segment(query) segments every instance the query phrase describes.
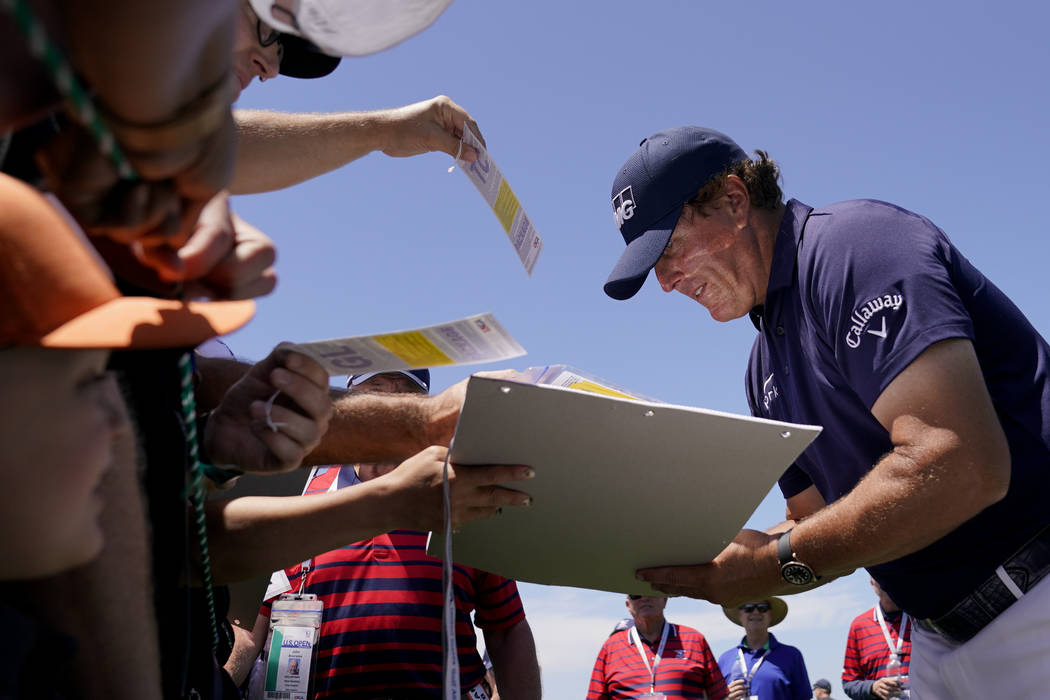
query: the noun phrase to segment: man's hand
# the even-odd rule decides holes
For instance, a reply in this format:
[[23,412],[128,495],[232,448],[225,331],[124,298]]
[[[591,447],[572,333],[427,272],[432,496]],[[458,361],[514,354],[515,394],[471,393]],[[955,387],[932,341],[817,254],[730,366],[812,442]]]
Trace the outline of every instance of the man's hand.
[[747,700],[747,695],[745,691],[747,686],[743,679],[738,679],[727,684],[728,694],[726,700]]
[[[502,482],[530,480],[535,474],[531,468],[520,465],[496,465],[468,466],[449,464],[450,500],[454,527],[473,520],[491,517],[503,506],[526,506],[532,503],[528,494],[498,486]],[[411,518],[415,530],[440,530],[443,526],[443,470],[448,449],[440,446],[431,446],[400,464],[397,468],[375,481],[384,480],[400,497],[406,517]]]
[[[209,419],[204,437],[205,452],[216,466],[259,472],[281,472],[297,468],[306,454],[316,447],[327,429],[331,411],[327,372],[312,359],[289,350],[277,348],[265,359],[252,367],[249,372],[232,386]],[[269,409],[269,418],[276,431],[267,424],[268,401],[278,389],[280,393]]]
[[636,573],[640,579],[650,582],[657,590],[670,595],[680,595],[707,600],[722,605],[731,605],[758,599],[779,592],[787,586],[780,575],[776,546],[777,537],[760,531],[744,529],[712,562],[703,565],[650,568],[640,570]]
[[[426,101],[416,103],[381,113],[386,124],[382,150],[386,155],[394,157],[407,157],[435,151],[442,151],[456,157],[464,131],[468,128],[485,144],[484,140],[476,123],[465,110],[446,96],[442,95]],[[478,153],[473,147],[463,144],[459,159],[470,162],[477,159]]]
[[187,282],[184,287],[187,298],[207,297],[213,299],[247,299],[265,296],[273,291],[277,282],[276,272],[273,266],[276,260],[276,249],[273,240],[230,210],[229,215],[233,238],[232,245],[218,261],[212,264],[212,259],[193,246],[196,236],[177,253],[185,266]]
[[276,273],[273,267],[276,256],[274,242],[255,227],[241,219],[228,209],[228,195],[223,191],[207,203],[192,230],[190,238],[179,245],[166,241],[147,243],[137,239],[126,243],[102,236],[95,236],[90,240],[118,278],[157,296],[171,296],[180,284],[185,299],[209,298],[218,300],[255,298],[270,293],[276,285]]
[[151,245],[138,241],[132,242],[132,249],[139,261],[153,269],[161,280],[168,283],[183,283],[186,298],[239,299],[252,298],[270,293],[276,284],[276,275],[273,266],[276,256],[274,243],[259,230],[238,217],[229,208],[228,193],[220,192],[203,208],[188,240],[176,247],[165,243]]
[[[453,385],[442,392],[428,399],[424,402],[427,424],[427,442],[433,445],[448,445],[455,431],[458,420],[465,398],[467,385],[469,381],[469,377]],[[471,376],[513,380],[521,375],[517,370],[497,370],[493,371],[478,372]]]
[[872,690],[874,695],[882,700],[886,700],[892,697],[899,697],[900,693],[901,685],[897,679],[885,678],[880,678],[873,683]]

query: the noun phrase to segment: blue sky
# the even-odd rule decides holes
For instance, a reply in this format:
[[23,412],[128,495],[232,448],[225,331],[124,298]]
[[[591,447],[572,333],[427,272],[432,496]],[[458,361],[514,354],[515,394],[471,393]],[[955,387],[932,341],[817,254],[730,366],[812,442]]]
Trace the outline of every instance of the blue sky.
[[[248,88],[238,106],[286,111],[336,111],[397,106],[447,93],[477,119],[497,162],[546,242],[532,278],[526,277],[494,216],[462,173],[446,173],[451,158],[440,153],[402,160],[375,154],[332,174],[283,192],[234,198],[236,211],[275,238],[279,251],[277,292],[260,302],[256,320],[229,339],[238,355],[259,359],[280,340],[301,341],[410,328],[490,310],[530,353],[513,367],[566,362],[665,401],[747,414],[742,377],[754,330],[746,319],[720,325],[682,295],[665,296],[653,280],[628,303],[609,300],[600,289],[623,246],[613,222],[609,195],[613,174],[642,138],[664,127],[691,123],[723,130],[747,149],[764,148],[781,164],[786,194],[815,206],[858,197],[884,199],[921,213],[943,228],[968,258],[1009,294],[1043,334],[1050,332],[1045,273],[1050,251],[1046,220],[1050,46],[1044,33],[1050,11],[1040,3],[715,3],[679,0],[504,3],[456,0],[432,28],[387,53],[345,61],[331,77],[315,81],[281,79]],[[615,621],[625,614],[620,595],[523,585],[523,597],[538,643],[547,698],[581,697],[597,650]],[[830,677],[839,696],[843,646],[850,619],[874,602],[866,576],[861,573],[790,600],[791,614],[776,633],[803,651],[812,678]],[[668,605],[668,619],[699,628],[718,654],[736,641],[736,631],[711,604],[678,598]],[[610,517],[628,516],[660,536],[659,513],[632,512],[630,504],[610,504]],[[752,518],[753,526],[766,526],[782,518],[782,500],[773,492]],[[436,370],[435,389],[444,387],[485,366]]]

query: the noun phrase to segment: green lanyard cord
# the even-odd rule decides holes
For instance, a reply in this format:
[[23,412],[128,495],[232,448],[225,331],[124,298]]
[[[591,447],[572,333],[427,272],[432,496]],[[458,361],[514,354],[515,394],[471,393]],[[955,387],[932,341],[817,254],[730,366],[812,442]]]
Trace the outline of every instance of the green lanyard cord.
[[189,497],[194,509],[196,529],[200,547],[200,558],[201,576],[205,591],[212,635],[212,652],[217,650],[219,638],[213,586],[213,580],[208,543],[206,519],[204,505],[204,469],[199,458],[199,436],[197,430],[196,410],[191,353],[187,352],[181,355],[179,359],[181,405],[186,434],[186,439],[191,470],[191,477],[188,486]]

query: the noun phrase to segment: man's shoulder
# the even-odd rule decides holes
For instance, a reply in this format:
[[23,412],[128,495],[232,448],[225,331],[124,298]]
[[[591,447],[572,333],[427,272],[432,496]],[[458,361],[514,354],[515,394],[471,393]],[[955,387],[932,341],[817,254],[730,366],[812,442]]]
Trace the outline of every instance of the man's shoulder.
[[704,635],[694,628],[683,625],[672,623],[677,632],[677,636],[684,641],[694,641],[707,645],[707,641]]
[[[918,214],[891,203],[874,199],[858,199],[839,202],[815,209],[810,214],[805,227],[805,239],[812,243],[818,243],[822,245],[847,244],[861,245],[871,243],[885,242],[887,237],[895,232],[930,231],[936,229],[929,220]],[[873,242],[865,233],[878,234]]]
[[801,650],[792,645],[783,643],[778,640],[776,645],[771,648],[770,654],[775,653],[782,656],[796,657],[801,658],[802,656]]
[[818,217],[848,221],[852,219],[860,219],[871,218],[878,219],[886,217],[910,217],[923,218],[919,215],[892,203],[876,199],[862,198],[837,202],[817,208],[812,210],[810,217]]
[[[797,250],[797,263],[800,276],[814,284],[838,284],[844,269],[860,266],[869,271],[883,269],[888,261],[898,259],[903,261],[912,260],[940,247],[945,241],[944,235],[931,221],[920,215],[892,204],[878,200],[863,199],[840,202],[813,210],[806,222]],[[873,261],[884,261],[879,265],[872,265]]]
[[462,564],[456,562],[455,566],[460,569],[465,573],[477,584],[483,587],[479,592],[489,591],[504,588],[509,592],[512,586],[513,590],[517,594],[517,580],[513,579]]
[[600,653],[607,654],[616,649],[625,646],[632,646],[628,637],[629,633],[629,629],[615,631],[605,639],[602,645]]
[[851,631],[867,625],[873,621],[874,607],[861,613],[854,618],[851,624]]

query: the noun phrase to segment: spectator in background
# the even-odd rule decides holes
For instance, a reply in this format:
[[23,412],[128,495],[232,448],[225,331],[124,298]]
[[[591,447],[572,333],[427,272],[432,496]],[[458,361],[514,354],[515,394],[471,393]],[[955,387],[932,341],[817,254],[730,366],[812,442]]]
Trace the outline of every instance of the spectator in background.
[[826,699],[830,700],[834,700],[831,695],[831,683],[826,679],[822,678],[813,683],[813,698],[816,700],[822,700]]
[[[315,594],[325,603],[317,663],[313,672],[317,698],[440,697],[442,689],[442,560],[426,555],[427,532],[395,530],[318,555],[274,575],[288,582],[284,590],[270,590],[271,597],[291,590]],[[514,581],[456,564],[453,569],[457,594],[457,632],[462,690],[477,700],[492,697],[485,679],[486,668],[477,651],[474,624],[481,627],[502,699],[539,700],[540,682],[533,638]],[[304,493],[309,500],[376,480],[387,479],[396,464],[359,464],[350,466],[318,467],[311,473]],[[349,383],[352,392],[409,393],[426,394],[429,390],[429,370],[354,375]],[[269,628],[270,601],[263,606],[253,631],[251,650],[236,649],[229,669],[234,679],[241,682],[264,642]],[[373,498],[377,508],[387,507]]]
[[729,683],[729,700],[737,700],[757,696],[765,700],[810,700],[811,686],[802,654],[797,648],[780,643],[768,629],[784,621],[788,611],[786,602],[775,596],[734,607],[723,607],[724,614],[731,621],[745,628],[745,634],[739,645],[728,650],[719,657],[719,667]]
[[626,625],[621,621],[601,647],[594,666],[587,695],[588,700],[619,698],[635,698],[652,694],[667,698],[706,698],[716,700],[727,697],[725,683],[705,637],[695,629],[667,622],[664,616],[667,598],[628,594],[625,604],[634,624]]
[[907,681],[911,656],[911,621],[908,615],[900,609],[875,580],[871,578],[871,584],[878,598],[877,605],[858,616],[852,621],[847,640],[842,677],[844,692],[854,700],[885,700],[891,697],[910,697]]

